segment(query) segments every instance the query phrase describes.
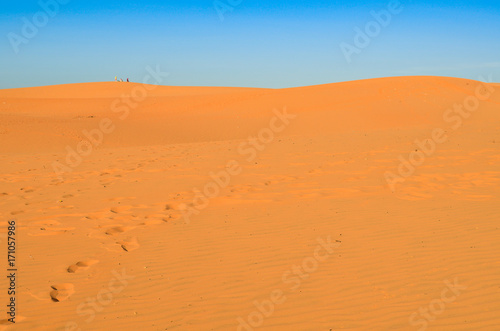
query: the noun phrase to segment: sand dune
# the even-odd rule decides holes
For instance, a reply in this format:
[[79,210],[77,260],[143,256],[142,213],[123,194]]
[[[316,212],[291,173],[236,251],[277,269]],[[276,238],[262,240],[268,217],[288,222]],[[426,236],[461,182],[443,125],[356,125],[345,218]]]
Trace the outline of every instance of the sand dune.
[[[499,253],[500,171],[500,85],[445,77],[397,77],[285,89],[147,86],[134,83],[88,83],[0,91],[0,219],[18,221],[18,322],[13,329],[26,330],[422,330],[495,330],[500,321]],[[5,242],[6,226],[0,229],[0,241]],[[0,288],[8,288],[5,277]],[[0,330],[8,326],[0,320]],[[7,260],[3,248],[0,258]]]

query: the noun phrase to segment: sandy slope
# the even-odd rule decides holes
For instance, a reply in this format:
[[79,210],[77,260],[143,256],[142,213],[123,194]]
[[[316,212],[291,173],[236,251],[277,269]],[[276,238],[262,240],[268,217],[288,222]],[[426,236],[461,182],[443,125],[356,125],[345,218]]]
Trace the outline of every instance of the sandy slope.
[[[125,96],[142,91],[141,84],[113,83],[80,84],[0,91],[0,192],[1,246],[5,247],[6,220],[15,218],[18,223],[18,325],[6,329],[39,330],[425,330],[495,330],[500,323],[499,243],[500,157],[500,85],[459,79],[434,77],[400,77],[277,90],[261,89],[148,86],[148,97],[139,102]],[[385,179],[388,172],[400,177],[399,167],[414,151],[425,158],[407,177],[391,184]],[[442,129],[447,141],[420,146],[414,142],[433,138],[433,131]],[[465,104],[477,110],[452,113],[454,104]],[[6,302],[7,280],[0,281],[1,303]],[[86,130],[95,140],[91,150],[80,142],[89,140]],[[79,144],[89,150],[88,156],[76,156]],[[104,124],[113,131],[95,133]],[[6,260],[3,247],[0,258]],[[0,329],[8,325],[2,319]]]

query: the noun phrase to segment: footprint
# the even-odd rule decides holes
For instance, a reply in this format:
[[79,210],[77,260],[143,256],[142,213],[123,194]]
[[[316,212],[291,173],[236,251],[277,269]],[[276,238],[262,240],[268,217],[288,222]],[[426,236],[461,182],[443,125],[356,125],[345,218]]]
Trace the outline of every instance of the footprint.
[[110,209],[111,212],[117,214],[121,213],[125,213],[129,211],[132,208],[129,206],[115,206]]
[[[8,325],[6,326],[0,326],[0,331],[4,331],[8,330],[8,326],[11,326],[12,324],[13,323],[8,320],[10,319],[3,319],[1,320],[0,321],[0,325]],[[16,314],[16,318],[15,319],[16,323],[18,323],[26,319],[27,318],[18,314]]]
[[182,211],[187,209],[187,205],[185,203],[175,202],[171,202],[165,205],[165,210],[171,210]]
[[141,225],[148,226],[161,224],[165,221],[162,220],[154,219],[149,219],[140,224]]
[[127,226],[115,226],[117,227],[113,227],[107,230],[106,233],[108,235],[114,235],[128,231],[132,229],[133,229],[133,227]]
[[153,214],[147,215],[146,214],[145,219],[161,219],[165,217],[167,215],[164,213],[156,213],[158,214]]
[[78,262],[75,264],[68,267],[67,270],[68,273],[75,273],[80,270],[88,269],[91,266],[99,262],[98,260],[88,259],[90,260],[85,260]]
[[117,243],[120,245],[121,245],[122,249],[128,252],[138,249],[140,245],[139,244],[137,240],[137,237],[132,237],[120,242]]
[[65,301],[67,299],[73,294],[74,294],[74,285],[70,283],[63,283],[65,284],[54,285],[50,287],[53,289],[50,293],[50,298],[51,296],[52,301],[57,302]]
[[172,213],[167,216],[162,218],[162,221],[165,222],[173,221],[178,219],[181,218],[182,215],[178,213]]

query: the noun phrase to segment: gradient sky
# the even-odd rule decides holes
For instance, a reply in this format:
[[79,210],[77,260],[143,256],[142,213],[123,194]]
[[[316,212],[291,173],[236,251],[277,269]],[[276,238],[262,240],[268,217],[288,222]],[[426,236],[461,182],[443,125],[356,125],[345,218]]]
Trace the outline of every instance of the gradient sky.
[[140,82],[147,73],[145,68],[158,66],[171,75],[162,85],[268,87],[275,88],[311,85],[378,77],[410,75],[426,75],[449,76],[474,79],[493,74],[493,81],[500,81],[500,1],[465,0],[401,1],[403,12],[393,16],[390,24],[371,40],[370,45],[353,55],[351,64],[347,62],[339,46],[343,42],[354,45],[355,27],[363,29],[372,19],[370,12],[386,9],[390,1],[278,0],[219,0],[225,4],[242,2],[226,12],[221,20],[212,0],[143,1],[117,0],[71,0],[60,8],[27,44],[19,44],[19,53],[15,53],[8,38],[9,32],[22,36],[23,17],[31,21],[36,13],[43,10],[36,0],[2,2],[0,14],[0,89],[83,82],[111,81],[116,76]]

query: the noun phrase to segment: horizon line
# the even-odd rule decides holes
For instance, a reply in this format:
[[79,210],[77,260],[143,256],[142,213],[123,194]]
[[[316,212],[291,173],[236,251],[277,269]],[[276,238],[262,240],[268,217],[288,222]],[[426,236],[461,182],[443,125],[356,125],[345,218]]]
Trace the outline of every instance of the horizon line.
[[165,87],[176,87],[209,88],[228,88],[251,89],[279,90],[320,86],[338,84],[357,82],[372,80],[376,80],[396,78],[445,78],[480,82],[488,84],[500,84],[500,82],[486,82],[472,79],[449,76],[423,75],[403,75],[401,76],[388,76],[371,78],[359,79],[327,83],[307,85],[295,86],[279,88],[262,87],[244,86],[229,86],[207,85],[170,85],[150,84],[146,84],[139,82],[132,81],[128,82],[112,81],[114,80],[106,81],[83,82],[54,84],[12,88],[1,88],[0,91],[7,90],[14,90],[38,88],[49,87],[54,87],[71,85],[86,84],[118,83],[122,83],[126,84],[129,83],[145,85],[151,85]]

